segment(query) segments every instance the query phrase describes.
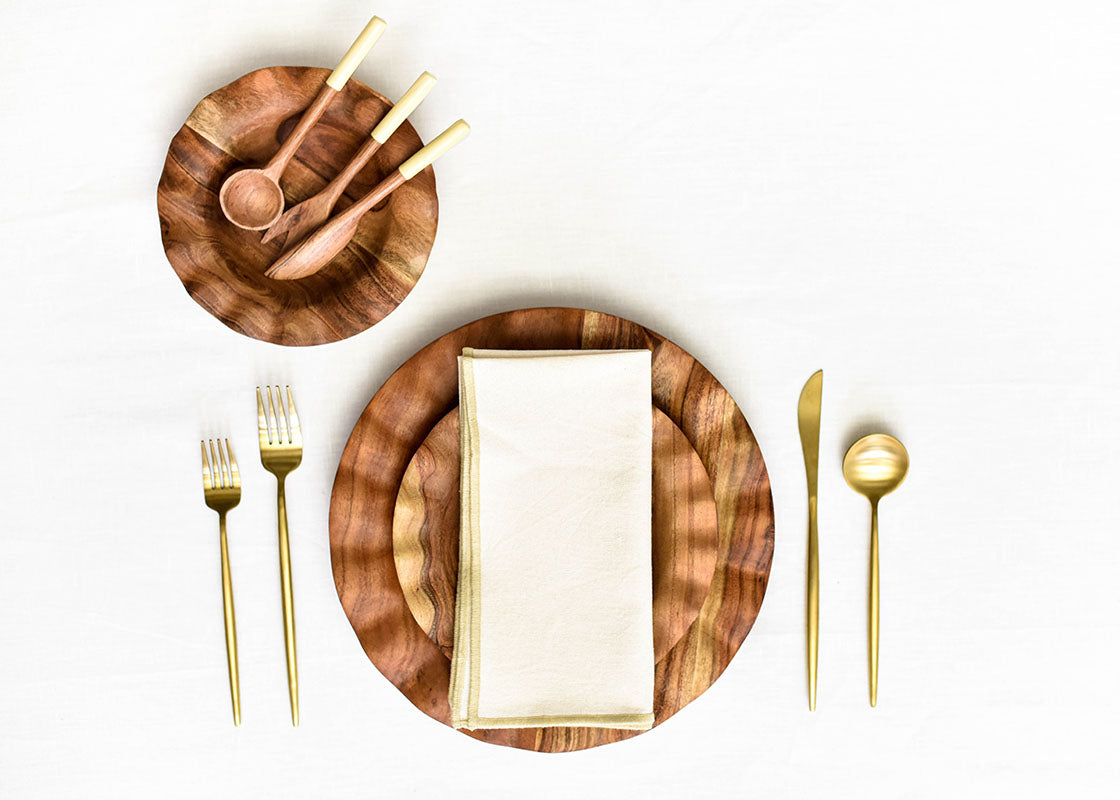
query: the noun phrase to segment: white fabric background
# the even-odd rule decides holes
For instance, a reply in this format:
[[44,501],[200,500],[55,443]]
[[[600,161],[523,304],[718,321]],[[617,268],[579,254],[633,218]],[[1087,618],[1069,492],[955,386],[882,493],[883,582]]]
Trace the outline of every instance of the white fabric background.
[[[1120,172],[1120,6],[1110,0],[632,2],[529,3],[323,0],[7,3],[0,60],[3,275],[0,487],[0,797],[337,797],[603,794],[876,797],[1103,795],[1118,776],[1115,686],[1120,610],[1116,584],[1120,359],[1116,340],[1117,198]],[[331,576],[326,521],[335,465],[354,419],[391,370],[434,336],[483,314],[539,303],[596,307],[643,322],[691,351],[729,388],[756,430],[773,480],[778,532],[770,588],[754,631],[717,685],[670,722],[629,742],[569,756],[540,756],[478,744],[417,712],[368,662],[339,606]],[[474,133],[437,167],[442,223],[426,274],[402,307],[374,329],[343,343],[300,351],[238,337],[191,302],[162,255],[154,197],[168,142],[200,97],[253,68],[279,63],[331,65],[372,12],[391,26],[356,77],[394,96],[426,68],[441,80],[414,118],[425,138],[462,115]],[[308,444],[303,466],[288,480],[304,724],[288,723],[274,524],[274,480],[256,464],[253,385],[268,379],[294,384]],[[911,448],[911,478],[882,508],[883,628],[879,709],[867,708],[865,659],[866,504],[843,485],[839,458],[856,433],[883,426]],[[819,711],[805,710],[803,609],[805,493],[794,406],[803,381],[825,368],[821,488],[822,636]],[[216,520],[200,496],[197,439],[229,432],[244,469],[244,502],[229,518],[241,653],[244,725],[231,727],[222,638]]]

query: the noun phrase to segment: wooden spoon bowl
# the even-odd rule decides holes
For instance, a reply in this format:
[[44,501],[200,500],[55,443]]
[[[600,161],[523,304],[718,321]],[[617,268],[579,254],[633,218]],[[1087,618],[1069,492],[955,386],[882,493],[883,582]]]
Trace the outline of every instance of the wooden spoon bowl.
[[[407,296],[424,270],[435,236],[439,214],[433,170],[429,167],[361,217],[354,239],[319,272],[299,280],[272,280],[263,273],[281,254],[282,242],[261,243],[261,233],[237,228],[226,219],[219,205],[220,186],[239,167],[266,163],[322,86],[330,70],[307,67],[272,67],[249,73],[203,99],[172,140],[158,188],[157,201],[166,256],[192,299],[229,327],[250,337],[283,345],[314,345],[340,340],[364,331],[385,317]],[[284,171],[282,186],[289,206],[320,191],[368,139],[370,131],[393,104],[385,97],[352,78],[333,100]],[[335,209],[342,211],[423,146],[415,129],[405,121],[355,177]]]
[[241,227],[251,230],[264,230],[277,221],[284,210],[285,202],[284,194],[278,183],[262,169],[249,168],[240,170],[232,175],[222,184],[219,194],[219,202],[226,217],[242,221]]

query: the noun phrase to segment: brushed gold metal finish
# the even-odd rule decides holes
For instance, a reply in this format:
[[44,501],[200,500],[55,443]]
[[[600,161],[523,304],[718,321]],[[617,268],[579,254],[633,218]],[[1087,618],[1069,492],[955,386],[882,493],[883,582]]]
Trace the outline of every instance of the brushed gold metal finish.
[[848,450],[843,460],[843,473],[846,481],[853,490],[867,497],[871,505],[871,530],[868,645],[870,706],[874,707],[877,703],[879,633],[879,564],[878,541],[878,505],[881,498],[898,488],[908,474],[909,456],[901,442],[886,434],[871,434],[856,441]]
[[227,437],[223,450],[221,439],[201,442],[202,470],[205,503],[219,514],[220,543],[223,601],[226,648],[234,724],[239,727],[241,721],[236,627],[231,574],[228,551],[226,517],[228,512],[239,504],[241,493],[241,482],[238,465]]
[[807,579],[806,583],[807,665],[808,696],[810,712],[816,708],[819,629],[819,572],[817,515],[818,495],[818,470],[820,423],[823,371],[819,370],[808,379],[802,390],[798,404],[798,423],[807,478],[808,502]]
[[299,725],[299,701],[293,595],[285,494],[285,480],[288,474],[300,465],[302,457],[302,436],[298,416],[290,387],[286,387],[286,409],[279,386],[265,387],[267,414],[260,387],[257,388],[258,430],[262,465],[277,478],[277,507],[283,620],[289,689],[293,726]]

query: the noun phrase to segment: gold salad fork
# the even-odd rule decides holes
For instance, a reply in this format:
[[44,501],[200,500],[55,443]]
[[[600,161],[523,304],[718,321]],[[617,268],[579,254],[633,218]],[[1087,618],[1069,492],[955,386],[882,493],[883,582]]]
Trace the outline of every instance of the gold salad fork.
[[227,656],[234,724],[240,725],[240,703],[236,627],[227,539],[226,517],[228,512],[239,504],[241,493],[241,483],[238,466],[227,438],[223,449],[222,440],[209,440],[209,458],[206,441],[201,442],[203,484],[206,505],[218,513],[219,521],[222,581],[225,632]]
[[[257,400],[261,464],[276,476],[280,569],[284,631],[290,699],[293,725],[299,725],[297,664],[291,567],[285,497],[285,477],[300,465],[302,456],[302,438],[298,417],[290,387],[286,387],[287,405],[286,411],[279,386],[266,387],[267,403],[267,416],[260,386],[257,389]],[[275,392],[275,407],[273,401],[273,392]]]

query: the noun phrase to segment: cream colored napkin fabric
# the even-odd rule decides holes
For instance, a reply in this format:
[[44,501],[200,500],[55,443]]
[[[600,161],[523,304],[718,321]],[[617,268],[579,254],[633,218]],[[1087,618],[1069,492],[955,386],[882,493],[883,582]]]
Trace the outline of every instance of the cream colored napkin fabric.
[[459,361],[461,445],[461,538],[450,699],[454,726],[468,729],[543,726],[583,726],[645,730],[652,726],[654,669],[652,623],[651,504],[652,433],[650,351],[498,351],[465,349]]

